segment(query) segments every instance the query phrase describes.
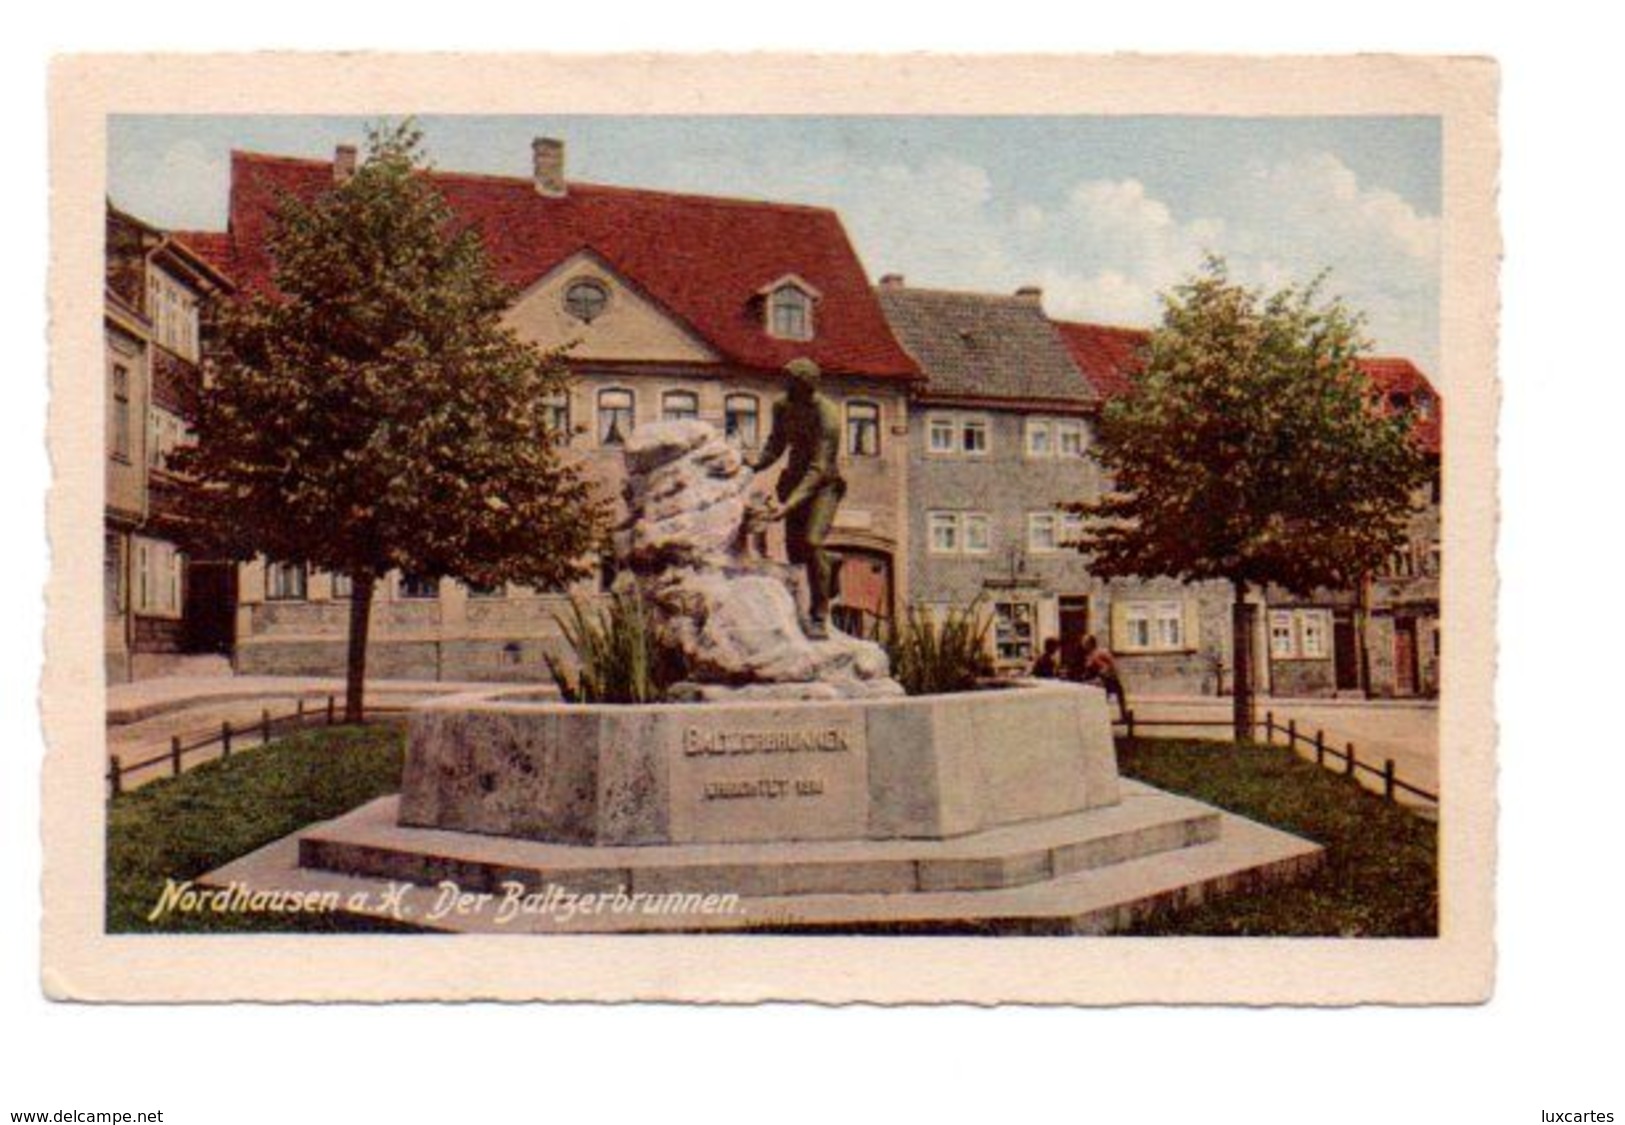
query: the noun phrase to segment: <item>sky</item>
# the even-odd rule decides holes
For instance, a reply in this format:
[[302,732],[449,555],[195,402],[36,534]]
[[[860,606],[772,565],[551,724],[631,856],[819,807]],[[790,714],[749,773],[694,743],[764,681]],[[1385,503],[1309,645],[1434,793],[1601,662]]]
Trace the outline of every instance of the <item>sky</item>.
[[[1410,357],[1428,371],[1437,371],[1441,188],[1439,122],[1432,117],[1143,117],[421,116],[429,158],[438,168],[529,176],[531,138],[551,135],[567,142],[567,177],[577,181],[829,205],[838,210],[869,276],[902,273],[910,285],[997,292],[1038,284],[1051,317],[1147,327],[1159,317],[1158,295],[1192,272],[1207,251],[1224,255],[1236,279],[1270,287],[1305,282],[1328,270],[1326,289],[1364,313],[1375,353]],[[364,143],[366,118],[302,116],[119,116],[109,124],[109,192],[115,204],[155,224],[181,229],[223,229],[232,148],[330,159],[336,143]]]

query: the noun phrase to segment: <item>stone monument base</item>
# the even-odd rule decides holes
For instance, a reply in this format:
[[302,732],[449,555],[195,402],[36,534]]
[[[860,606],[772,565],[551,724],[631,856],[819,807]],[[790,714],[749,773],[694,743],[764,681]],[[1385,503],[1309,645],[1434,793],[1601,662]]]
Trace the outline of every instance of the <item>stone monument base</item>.
[[732,931],[1108,933],[1159,909],[1189,905],[1221,893],[1258,889],[1300,877],[1320,863],[1319,846],[1191,800],[1124,780],[1118,805],[995,828],[952,839],[630,846],[569,845],[400,826],[397,797],[386,797],[252,853],[204,877],[207,886],[327,896],[343,910],[448,932],[545,934]]

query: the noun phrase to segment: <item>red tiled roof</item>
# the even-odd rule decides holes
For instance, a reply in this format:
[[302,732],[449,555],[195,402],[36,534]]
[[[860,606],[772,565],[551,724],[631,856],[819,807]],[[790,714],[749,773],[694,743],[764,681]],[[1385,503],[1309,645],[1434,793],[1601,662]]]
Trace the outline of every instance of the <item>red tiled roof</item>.
[[235,263],[231,238],[228,234],[221,232],[193,231],[171,231],[170,237],[184,246],[227,279],[235,281]]
[[1396,357],[1370,357],[1357,360],[1358,365],[1385,399],[1390,400],[1394,394],[1408,395],[1413,405],[1419,392],[1430,397],[1431,405],[1426,417],[1414,414],[1414,431],[1425,450],[1436,455],[1442,448],[1442,399],[1424,374],[1408,359]]
[[[1074,360],[1103,401],[1126,393],[1132,388],[1132,379],[1143,363],[1142,350],[1151,335],[1147,330],[1057,321],[1056,325]],[[1370,357],[1357,360],[1358,365],[1387,402],[1396,394],[1408,395],[1413,403],[1418,391],[1431,397],[1431,407],[1426,418],[1416,416],[1415,433],[1425,449],[1432,454],[1440,453],[1442,432],[1442,400],[1424,374],[1409,359],[1394,357]]]
[[[592,251],[701,336],[728,361],[760,369],[778,369],[793,357],[808,355],[833,374],[918,378],[918,368],[894,339],[837,214],[830,209],[571,183],[564,198],[538,195],[530,179],[437,171],[429,174],[456,214],[481,230],[493,268],[501,280],[518,292],[581,251]],[[233,151],[229,257],[237,284],[249,289],[266,289],[272,273],[267,248],[278,191],[312,197],[332,185],[332,163]],[[765,332],[758,290],[790,273],[804,280],[820,293],[812,341],[779,341]]]
[[1141,351],[1149,339],[1149,332],[1140,329],[1056,321],[1055,325],[1075,362],[1102,401],[1127,393],[1131,389],[1133,376],[1143,365]]

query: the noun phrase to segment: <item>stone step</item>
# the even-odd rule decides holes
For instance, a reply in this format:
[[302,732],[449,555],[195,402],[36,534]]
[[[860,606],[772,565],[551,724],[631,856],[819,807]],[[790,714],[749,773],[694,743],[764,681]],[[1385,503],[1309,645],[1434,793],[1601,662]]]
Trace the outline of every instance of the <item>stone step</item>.
[[816,841],[780,843],[601,846],[566,845],[397,825],[397,799],[383,798],[335,821],[313,827],[299,841],[301,867],[434,886],[449,880],[472,892],[501,893],[507,884],[520,883],[530,892],[552,885],[574,893],[735,893],[745,896],[784,896],[841,893],[891,894],[982,890],[1019,886],[1148,855],[1210,842],[1219,832],[1218,811],[1162,792],[1127,790],[1122,804],[940,840]]
[[[821,893],[708,895],[703,906],[721,898],[718,909],[658,912],[647,907],[622,910],[615,892],[631,888],[609,888],[590,903],[580,891],[526,910],[501,893],[418,885],[299,866],[299,837],[287,837],[204,876],[198,884],[246,895],[261,891],[324,896],[351,912],[388,917],[435,931],[495,934],[552,934],[747,931],[931,933],[974,931],[1001,934],[1109,934],[1154,911],[1194,904],[1212,896],[1242,890],[1255,891],[1305,876],[1323,860],[1317,844],[1221,811],[1216,838],[1022,884],[981,890],[849,891]],[[1134,785],[1137,796],[1158,792]]]

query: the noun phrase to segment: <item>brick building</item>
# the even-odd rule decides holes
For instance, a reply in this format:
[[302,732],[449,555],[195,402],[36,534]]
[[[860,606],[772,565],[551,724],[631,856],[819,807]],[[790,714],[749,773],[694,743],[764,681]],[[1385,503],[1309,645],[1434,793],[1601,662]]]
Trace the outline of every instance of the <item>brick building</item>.
[[181,654],[218,652],[231,647],[231,565],[191,559],[184,553],[185,526],[178,502],[179,481],[168,466],[173,450],[188,439],[198,381],[200,308],[230,286],[221,273],[187,242],[110,206],[106,214],[104,326],[106,381],[106,490],[104,536],[105,669],[110,682],[121,682],[157,671]]
[[[606,495],[619,501],[623,470],[619,448],[628,430],[659,419],[695,417],[713,422],[746,448],[764,442],[773,404],[783,392],[782,366],[803,354],[819,363],[843,417],[842,470],[850,485],[831,542],[844,557],[841,598],[847,618],[889,615],[907,552],[907,388],[919,373],[892,335],[838,217],[829,209],[574,183],[566,177],[562,143],[543,139],[533,144],[531,177],[429,172],[457,217],[479,229],[495,272],[516,295],[507,319],[522,337],[547,347],[571,345],[572,389],[550,407],[555,423]],[[474,590],[438,576],[396,574],[381,583],[372,625],[371,671],[382,677],[533,680],[546,678],[543,653],[559,643],[555,619],[570,591]],[[342,669],[348,605],[345,585],[333,576],[256,563],[241,568],[236,629],[236,664],[244,672],[335,673]],[[332,162],[233,152],[228,231],[208,238],[209,250],[245,289],[260,290],[270,283],[268,241],[278,192],[314,197],[354,171],[355,151],[341,146]]]

